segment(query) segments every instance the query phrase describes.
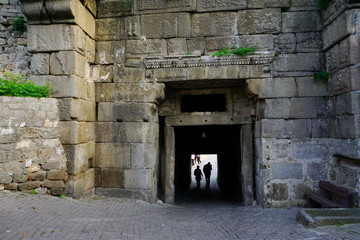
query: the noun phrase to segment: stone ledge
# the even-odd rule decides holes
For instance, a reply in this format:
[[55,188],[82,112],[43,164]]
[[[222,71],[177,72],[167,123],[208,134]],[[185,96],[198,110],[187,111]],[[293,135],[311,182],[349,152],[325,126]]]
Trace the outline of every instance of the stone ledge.
[[250,54],[246,56],[229,55],[219,56],[214,57],[212,56],[187,55],[175,56],[166,56],[146,57],[144,60],[145,67],[148,69],[165,68],[181,68],[192,67],[215,66],[238,65],[252,65],[267,64],[272,62],[274,58],[275,54],[271,51],[258,51],[253,54]]

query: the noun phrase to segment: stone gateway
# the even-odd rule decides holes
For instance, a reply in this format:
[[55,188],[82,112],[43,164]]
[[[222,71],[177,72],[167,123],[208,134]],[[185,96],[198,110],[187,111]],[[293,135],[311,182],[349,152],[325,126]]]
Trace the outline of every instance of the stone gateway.
[[[66,170],[65,192],[69,196],[78,197],[94,194],[139,198],[151,202],[160,199],[167,203],[175,203],[178,189],[187,189],[191,180],[190,162],[192,154],[218,154],[218,183],[220,188],[239,197],[239,204],[252,205],[254,201],[265,207],[296,206],[305,204],[305,192],[317,189],[320,179],[350,189],[351,206],[360,206],[360,68],[359,27],[360,5],[358,1],[340,0],[329,0],[327,5],[320,8],[316,0],[238,0],[181,0],[22,0],[18,3],[5,0],[0,2],[2,15],[6,16],[3,9],[20,7],[28,22],[27,30],[21,37],[27,41],[27,54],[23,54],[24,48],[18,48],[18,55],[32,64],[27,68],[15,66],[12,70],[28,73],[31,80],[39,84],[51,82],[55,91],[52,96],[58,100],[58,126],[61,144],[54,147],[66,152],[66,168],[48,169],[43,181],[50,181],[49,172]],[[9,139],[9,119],[3,117],[10,100],[4,99],[0,103],[0,121],[0,183],[6,189],[17,188],[13,165],[9,165],[9,157],[3,139]],[[0,37],[0,70],[7,68],[5,62],[13,62],[11,54],[4,54],[11,36],[5,34]],[[232,49],[252,48],[256,51],[240,55],[230,53]]]

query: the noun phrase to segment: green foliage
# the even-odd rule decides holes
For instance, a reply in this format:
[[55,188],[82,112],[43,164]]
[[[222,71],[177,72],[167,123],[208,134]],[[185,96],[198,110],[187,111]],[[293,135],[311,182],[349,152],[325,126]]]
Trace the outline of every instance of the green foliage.
[[229,55],[236,54],[234,55],[244,56],[251,52],[255,52],[256,50],[256,48],[250,47],[239,47],[232,50],[229,50],[228,46],[226,46],[226,47],[218,52],[216,52],[210,55],[213,56]]
[[27,26],[26,28],[24,17],[18,16],[13,20],[13,30],[15,31],[22,32],[22,33],[26,31],[27,30]]
[[324,9],[325,8],[329,5],[330,0],[316,0],[318,4],[320,7],[320,8]]
[[35,190],[36,189],[32,189],[30,193],[33,194],[37,194]]
[[342,222],[340,222],[335,225],[337,226],[343,226],[345,224]]
[[23,75],[19,74],[17,74],[5,71],[4,74],[5,78],[4,79],[0,78],[0,96],[7,96],[30,97],[35,97],[39,98],[44,97],[49,97],[52,89],[50,86],[50,82],[39,86],[26,79]]
[[320,72],[314,73],[314,77],[316,81],[318,81],[326,83],[328,80],[330,76],[328,72],[326,71],[322,71]]
[[191,53],[190,52],[186,52],[185,55],[190,55]]
[[62,194],[61,196],[60,194],[60,198],[65,198],[66,196],[66,194]]

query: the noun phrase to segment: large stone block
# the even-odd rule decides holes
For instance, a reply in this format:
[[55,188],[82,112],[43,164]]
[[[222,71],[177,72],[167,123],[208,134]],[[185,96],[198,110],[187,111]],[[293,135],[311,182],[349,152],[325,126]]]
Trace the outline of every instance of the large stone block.
[[130,154],[131,162],[131,169],[132,169],[153,168],[154,170],[158,157],[158,145],[155,141],[155,143],[148,143],[150,144],[144,143],[137,143],[131,144],[131,156]]
[[352,9],[354,10],[350,10],[346,11],[342,14],[326,27],[323,31],[323,41],[324,49],[326,50],[341,40],[348,36],[357,32],[359,19],[360,15],[358,9]]
[[335,74],[334,75],[330,75],[330,78],[328,82],[328,89],[330,94],[339,94],[350,91],[355,90],[359,90],[360,88],[360,78],[359,80],[360,72],[360,67],[358,66],[353,66],[341,70]]
[[167,55],[167,51],[166,40],[164,39],[149,39],[147,40],[127,40],[126,43],[126,57],[142,57],[146,56],[163,55]]
[[159,99],[164,98],[164,84],[154,83],[141,83],[137,84],[125,83],[120,83],[116,84],[105,84],[105,91],[106,101],[116,101],[114,102],[123,101],[130,101],[151,102],[155,102]]
[[31,70],[32,74],[37,75],[49,75],[50,58],[50,54],[43,53],[39,53],[37,54],[33,54],[31,61]]
[[111,65],[92,65],[91,68],[90,78],[95,82],[112,82],[113,80],[114,75],[113,72],[113,66]]
[[165,0],[137,0],[135,4],[135,13],[147,13],[168,12],[172,12],[191,11],[195,11],[196,9],[196,0],[171,1]]
[[114,64],[113,69],[114,78],[114,82],[129,83],[139,82],[144,81],[145,77],[145,72],[143,69],[139,68],[127,68],[125,67],[121,64]]
[[268,9],[254,10],[238,11],[238,30],[239,34],[254,34],[279,33],[281,29],[281,10],[278,8],[272,8]]
[[159,130],[159,126],[157,123],[137,122],[124,122],[119,124],[119,129],[120,141],[124,143],[152,143],[157,141],[158,139]]
[[329,157],[330,149],[332,142],[325,140],[303,140],[297,139],[299,140],[292,140],[291,145],[291,159],[296,160],[313,160],[326,159]]
[[[141,20],[142,35],[149,39],[154,38],[174,38],[180,35],[180,37],[190,37],[190,14],[187,15],[183,13],[184,14],[179,15],[176,13],[163,13],[161,14],[142,15]],[[181,30],[182,34],[179,34],[178,30],[178,26],[180,27],[179,30]]]
[[67,172],[64,170],[52,170],[47,173],[47,179],[52,180],[58,180],[67,179]]
[[191,14],[187,13],[178,13],[177,16],[177,36],[178,38],[185,37],[190,37],[191,35]]
[[198,3],[197,11],[203,12],[212,11],[231,10],[245,9],[247,5],[247,4],[246,0],[225,0],[218,2],[220,1],[214,0],[199,0]]
[[47,2],[46,7],[46,12],[51,20],[51,23],[74,23],[80,27],[90,36],[95,39],[95,22],[94,18],[91,13],[87,10],[81,2],[77,0],[70,0],[68,1],[51,1]]
[[358,91],[351,91],[353,92],[349,92],[336,96],[336,114],[340,115],[345,114],[359,114],[360,112],[360,92]]
[[86,82],[81,78],[74,76],[50,76],[52,75],[36,76],[33,75],[29,77],[31,81],[36,84],[41,85],[48,83],[50,83],[54,91],[51,93],[52,97],[59,98],[70,97],[87,99],[87,93]]
[[126,169],[130,168],[130,144],[122,143],[97,143],[96,146],[96,156],[95,160],[96,164],[96,167],[107,168],[105,167],[114,168],[121,168]]
[[268,50],[266,51],[273,50],[274,48],[274,36],[269,34],[259,34],[255,35],[243,35],[242,44],[242,46],[249,47],[253,47],[257,49],[255,50]]
[[360,62],[360,36],[358,35],[352,35],[340,42],[338,52],[338,58],[339,68],[343,68]]
[[[272,139],[263,138],[257,142],[258,146],[256,147],[260,148],[256,156],[260,158],[261,158],[268,163],[270,163],[274,161],[285,160],[289,159],[290,153],[289,145],[291,144],[291,140],[287,139],[278,139],[270,138]],[[270,179],[270,175],[265,178]]]
[[320,119],[315,119],[311,120],[311,128],[312,126],[311,133],[311,137],[316,138],[325,138],[329,137],[329,128],[327,119],[319,118]]
[[271,199],[275,200],[276,201],[281,201],[288,200],[289,193],[288,189],[287,184],[281,183],[275,183],[271,184],[271,190],[272,190],[270,195]]
[[284,34],[280,34],[274,39],[275,49],[278,53],[294,53],[296,49],[296,35],[292,33],[286,33]]
[[248,7],[251,8],[279,8],[288,7],[289,5],[289,1],[287,0],[269,0],[265,1],[261,0],[249,0]]
[[84,191],[87,191],[95,187],[95,170],[96,169],[92,168],[83,173],[84,177]]
[[50,59],[50,74],[53,75],[75,75],[80,77],[84,77],[85,75],[85,66],[86,62],[85,57],[74,51],[62,51],[58,52],[55,52],[51,54]]
[[296,83],[294,78],[272,78],[268,79],[249,79],[246,81],[247,85],[247,89],[250,93],[255,95],[261,98],[293,97],[298,95],[297,94]]
[[283,134],[284,120],[282,119],[270,119],[272,120],[267,119],[263,119],[259,121],[257,125],[258,137],[269,138],[282,138]]
[[297,78],[296,81],[297,86],[298,90],[298,94],[300,97],[307,96],[325,96],[327,95],[326,88],[326,83],[321,82],[319,81],[315,81],[314,78],[310,77],[312,78]]
[[298,54],[285,54],[279,55],[279,57],[275,59],[274,63],[274,67],[276,71],[282,72],[283,71],[287,72],[296,71],[319,71],[321,68],[322,53],[300,53]]
[[121,25],[123,20],[123,18],[104,18],[100,19],[96,19],[96,37],[98,41],[120,40],[124,37],[124,33],[121,29]]
[[110,121],[114,122],[117,121],[122,122],[139,121],[158,122],[157,107],[155,104],[147,103],[102,103],[104,102],[98,104],[98,121]]
[[124,171],[123,169],[115,168],[108,168],[110,169],[104,168],[106,169],[99,169],[99,171],[95,173],[100,175],[101,176],[96,176],[97,179],[98,177],[102,180],[99,181],[101,181],[99,185],[100,187],[111,188],[122,188],[124,185]]
[[291,118],[317,118],[316,99],[314,98],[292,98],[291,101]]
[[360,128],[359,123],[360,123],[358,115],[343,115],[337,117],[338,126],[341,138],[347,138],[354,139],[359,137],[360,135]]
[[196,37],[207,36],[220,36],[233,35],[237,35],[237,21],[236,23],[237,18],[235,12],[219,12],[215,13],[206,13],[196,14],[192,15],[192,36]]
[[97,122],[95,123],[96,135],[96,142],[118,142],[119,140],[119,131],[118,127],[119,123],[117,122]]
[[264,114],[264,118],[281,118],[286,119],[290,118],[290,100],[287,98],[279,98],[277,99],[265,99]]
[[201,37],[199,38],[192,38],[186,39],[187,51],[188,52],[191,54],[198,55],[203,55],[205,51],[205,39]]
[[59,124],[59,129],[60,139],[62,144],[76,144],[81,143],[88,142],[89,138],[88,133],[88,127],[87,122],[67,121],[61,121]]
[[270,169],[271,167],[272,178],[275,179],[302,179],[303,177],[303,166],[301,163],[289,162],[274,162],[276,163],[272,163]]
[[209,37],[205,39],[206,43],[206,50],[208,53],[218,51],[226,47],[227,47],[230,49],[236,48],[242,45],[242,37],[236,36],[226,36],[222,37]]
[[130,170],[125,170],[124,173],[124,188],[131,189],[149,189],[153,188],[154,179],[153,174],[153,170],[151,169],[132,169]]
[[167,42],[167,46],[168,54],[171,55],[184,55],[188,52],[187,50],[186,39],[184,38],[175,38],[173,39],[168,39]]
[[307,164],[307,176],[311,179],[315,181],[318,181],[322,179],[326,179],[327,171],[326,164],[323,162],[312,162]]
[[311,120],[303,119],[297,119],[295,120],[285,120],[284,122],[283,137],[286,138],[307,138],[311,136]]
[[320,12],[316,11],[313,11],[309,12],[286,12],[282,13],[282,31],[285,32],[317,32],[322,30],[322,25]]
[[325,55],[326,61],[326,67],[327,71],[331,74],[338,71],[338,70],[340,66],[339,59],[340,61],[339,54],[339,46],[337,45],[335,45],[327,51],[326,51]]
[[309,33],[296,33],[296,43],[297,41],[296,50],[298,52],[317,52],[322,50],[322,37],[321,33],[317,32],[311,32]]
[[64,145],[64,149],[66,153],[67,159],[67,170],[70,175],[75,175],[85,171],[88,170],[89,166],[89,159],[92,158],[91,153],[94,151],[90,148],[93,148],[93,144],[89,143],[82,143],[84,144],[70,145]]
[[114,17],[122,16],[131,15],[133,11],[134,0],[121,1],[115,0],[103,0],[99,2],[99,9],[98,7],[99,14],[99,18]]
[[60,120],[71,121],[69,120],[88,121],[95,121],[96,119],[95,106],[95,102],[87,100],[79,99],[65,98],[58,101]]
[[98,64],[111,64],[116,62],[117,63],[123,63],[125,60],[125,41],[105,41],[107,42],[98,41],[96,44],[96,48],[95,63]]
[[69,51],[74,50],[80,53],[84,53],[85,45],[85,34],[80,27],[75,25],[61,24],[54,24],[50,25],[28,25],[28,48],[29,52],[43,52],[62,51],[67,50]]

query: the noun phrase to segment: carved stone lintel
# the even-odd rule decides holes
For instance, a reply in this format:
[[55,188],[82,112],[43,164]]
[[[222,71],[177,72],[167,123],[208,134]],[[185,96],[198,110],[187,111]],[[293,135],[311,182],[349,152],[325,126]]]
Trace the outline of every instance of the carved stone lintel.
[[202,56],[194,55],[172,56],[145,57],[144,62],[146,69],[166,68],[183,68],[192,67],[215,66],[238,65],[250,65],[267,64],[273,62],[274,54],[271,52],[255,52],[254,54],[250,54],[245,56],[230,55],[220,56]]

